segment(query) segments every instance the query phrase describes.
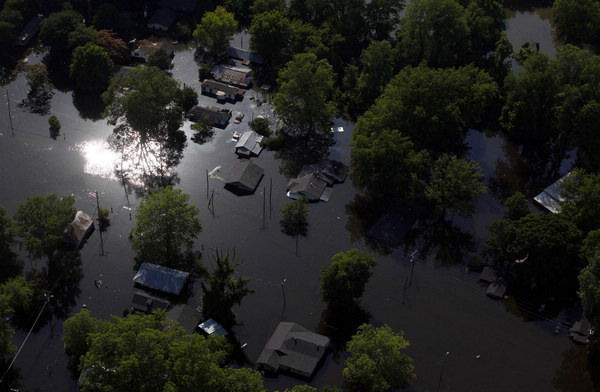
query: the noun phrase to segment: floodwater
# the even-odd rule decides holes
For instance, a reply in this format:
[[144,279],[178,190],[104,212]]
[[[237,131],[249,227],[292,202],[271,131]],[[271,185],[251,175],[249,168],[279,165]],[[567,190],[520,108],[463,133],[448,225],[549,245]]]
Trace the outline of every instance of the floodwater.
[[[207,256],[215,249],[232,252],[246,263],[238,271],[249,278],[256,293],[245,298],[236,310],[240,324],[233,330],[251,364],[257,357],[280,320],[295,321],[305,327],[337,337],[354,320],[367,319],[375,325],[389,324],[395,331],[403,331],[411,344],[407,352],[415,361],[417,377],[408,391],[594,391],[586,373],[587,365],[583,349],[572,344],[564,327],[554,334],[556,322],[569,322],[563,314],[551,319],[524,320],[519,307],[487,298],[476,274],[464,269],[467,259],[480,251],[487,234],[486,225],[502,216],[501,202],[491,193],[479,199],[476,213],[472,219],[456,219],[443,227],[451,241],[426,243],[432,250],[426,258],[418,252],[413,266],[409,261],[413,248],[399,248],[389,252],[375,252],[354,228],[354,218],[346,209],[357,193],[350,181],[335,186],[329,203],[310,204],[308,236],[300,238],[297,255],[294,239],[279,232],[280,209],[289,201],[285,195],[286,180],[280,173],[272,152],[264,151],[253,161],[266,169],[264,178],[253,195],[239,197],[224,189],[222,180],[237,161],[231,139],[234,130],[242,130],[253,115],[273,115],[267,103],[257,107],[257,100],[267,99],[258,92],[249,92],[243,102],[225,106],[247,113],[242,123],[219,130],[209,142],[200,146],[190,141],[189,122],[183,126],[188,139],[181,161],[168,176],[199,207],[203,230],[196,244]],[[127,237],[135,222],[135,212],[139,202],[134,181],[124,186],[111,169],[119,157],[107,150],[105,142],[112,129],[103,121],[84,120],[74,105],[71,92],[55,92],[50,110],[62,123],[61,135],[55,140],[49,138],[47,118],[18,109],[13,118],[15,130],[12,136],[6,112],[0,110],[0,203],[13,213],[19,203],[36,194],[74,194],[77,208],[92,213],[96,204],[95,191],[99,192],[101,206],[111,208],[111,225],[101,238],[97,230],[82,251],[81,279],[67,281],[77,295],[68,313],[74,314],[85,304],[97,318],[123,314],[133,296],[134,256]],[[365,290],[362,303],[364,313],[341,319],[326,315],[318,296],[320,270],[334,254],[354,247],[376,254],[379,262]],[[67,369],[69,358],[63,353],[61,321],[55,319],[30,336],[15,363],[15,376],[20,378],[21,391],[77,391],[76,379]],[[488,181],[494,175],[498,158],[504,158],[510,148],[503,139],[471,131],[467,138],[471,158],[479,162]],[[314,386],[342,385],[343,353],[333,352],[312,381]],[[199,90],[196,67],[189,49],[176,53],[173,75],[182,82]],[[508,11],[508,35],[514,41],[513,30],[528,27],[534,22],[549,32],[549,20],[534,10],[530,16],[529,11]],[[348,162],[352,124],[337,120],[334,126],[344,126],[344,133],[336,133],[331,157]],[[286,376],[264,379],[269,390],[281,390],[302,382]],[[26,97],[26,83],[21,77],[7,86],[15,103]],[[188,304],[199,306],[201,292],[197,283]],[[44,261],[26,261],[26,268],[43,267]],[[27,331],[19,331],[14,339],[17,346],[24,340]],[[445,255],[459,255],[461,260],[443,263]],[[214,193],[213,213],[208,207],[208,196]],[[212,98],[200,96],[202,103],[215,104]],[[427,240],[420,240],[415,249],[422,250]],[[93,280],[103,281],[98,288]]]

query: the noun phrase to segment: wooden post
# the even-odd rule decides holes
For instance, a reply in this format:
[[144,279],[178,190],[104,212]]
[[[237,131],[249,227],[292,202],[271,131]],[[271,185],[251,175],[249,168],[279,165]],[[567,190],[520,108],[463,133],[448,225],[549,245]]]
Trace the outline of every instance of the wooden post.
[[266,213],[265,207],[266,209],[266,187],[263,187],[263,227],[262,227],[264,231],[265,227],[265,223]]
[[209,198],[209,178],[208,169],[206,169],[206,185],[207,201]]
[[270,220],[272,219],[272,176],[270,179],[270,185],[269,202]]

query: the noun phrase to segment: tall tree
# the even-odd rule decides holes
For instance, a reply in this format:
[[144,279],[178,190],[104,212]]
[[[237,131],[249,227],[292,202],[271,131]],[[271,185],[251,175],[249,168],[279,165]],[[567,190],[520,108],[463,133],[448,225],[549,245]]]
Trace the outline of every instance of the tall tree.
[[334,115],[335,109],[332,99],[334,78],[334,73],[327,60],[318,60],[313,53],[298,54],[280,71],[278,81],[279,89],[274,100],[274,106],[282,125],[279,133],[285,138],[287,143],[286,148],[287,152],[295,155],[306,164],[316,161],[326,156],[329,148],[333,143],[333,137],[329,124],[330,118]]
[[596,252],[596,254],[589,260],[587,265],[581,272],[578,278],[579,282],[579,289],[578,294],[581,299],[585,314],[590,320],[595,330],[600,329],[600,252]]
[[18,308],[23,309],[28,309],[31,305],[32,299],[34,298],[35,288],[34,284],[28,281],[23,276],[19,276],[0,284],[0,356],[14,353],[16,349],[11,341],[14,334],[9,322]]
[[368,324],[364,324],[359,327],[357,332],[348,343],[347,350],[350,354],[343,372],[344,377],[351,387],[364,392],[385,392],[395,389],[408,387],[410,381],[416,377],[412,358],[402,352],[410,345],[403,333],[397,334],[387,325],[377,328]]
[[221,337],[206,338],[199,334],[186,334],[182,327],[165,318],[164,312],[158,312],[150,315],[130,315],[124,318],[114,316],[107,321],[99,321],[98,329],[88,334],[89,349],[82,359],[80,367],[87,370],[83,372],[78,385],[83,392],[97,391],[100,384],[103,391],[158,392],[172,391],[265,392],[260,373],[249,369],[236,369],[224,366],[230,350],[226,340]]
[[254,52],[259,53],[277,64],[287,61],[289,58],[289,47],[292,34],[292,30],[291,21],[286,17],[284,12],[279,10],[271,10],[266,12],[258,14],[253,17],[250,29],[251,38],[250,43],[250,47]]
[[15,235],[14,224],[4,207],[0,206],[0,283],[4,282],[8,279],[13,277],[20,273],[23,264],[18,260],[17,255],[12,249],[12,248],[15,243]]
[[135,226],[131,232],[132,248],[137,251],[139,259],[150,261],[171,267],[177,266],[182,260],[184,253],[191,252],[195,240],[203,229],[198,217],[199,213],[198,208],[188,203],[190,195],[184,194],[181,190],[168,187],[163,187],[145,196],[137,210]]
[[322,301],[326,302],[331,309],[341,309],[348,308],[355,304],[363,294],[365,286],[372,273],[370,269],[377,264],[375,257],[357,249],[352,249],[345,252],[341,252],[334,255],[330,264],[323,267],[321,275],[320,296]]
[[106,30],[105,29],[97,31],[97,37],[96,44],[104,48],[114,62],[118,64],[122,63],[127,55],[127,46],[123,40],[116,35],[116,33],[111,30]]
[[427,183],[425,187],[425,197],[433,203],[435,209],[444,216],[448,213],[470,217],[476,208],[474,204],[477,197],[486,191],[482,174],[476,162],[468,160],[461,159],[453,155],[444,154],[433,163]]
[[238,22],[235,20],[234,15],[221,6],[217,6],[215,11],[205,13],[201,21],[197,26],[193,33],[193,37],[199,45],[207,49],[212,56],[217,57],[224,55],[229,47],[229,43],[238,27]]
[[136,67],[129,72],[127,76],[116,76],[112,78],[109,86],[102,96],[107,105],[105,112],[109,124],[116,126],[116,130],[123,132],[131,131],[138,134],[140,139],[144,142],[148,140],[159,140],[167,137],[173,126],[172,122],[174,118],[177,120],[174,128],[178,129],[183,121],[181,108],[177,106],[180,93],[177,82],[162,71],[155,67]]
[[229,328],[235,324],[236,316],[232,309],[233,305],[240,305],[243,298],[255,291],[248,287],[249,279],[242,276],[234,277],[237,268],[243,264],[243,261],[235,262],[235,254],[230,258],[229,252],[222,254],[217,251],[212,258],[213,268],[205,282],[201,283],[203,292],[202,299],[204,308],[203,310],[205,318],[212,318]]
[[91,312],[88,309],[82,308],[79,312],[63,322],[63,339],[65,351],[69,354],[73,355],[78,359],[87,353],[90,347],[91,339],[91,335],[98,330],[100,326],[100,322],[92,316]]
[[358,107],[359,113],[363,112],[370,107],[384,90],[393,75],[394,64],[390,60],[393,56],[392,47],[389,41],[372,41],[370,45],[361,53],[361,60],[362,70],[357,82],[358,98]]
[[405,6],[405,0],[372,0],[366,4],[366,22],[370,30],[371,37],[376,40],[388,40],[392,32],[395,31],[400,19],[400,15]]
[[34,196],[27,199],[27,201],[19,205],[13,218],[16,226],[17,238],[24,246],[30,257],[36,258],[46,257],[50,259],[59,245],[62,239],[64,230],[72,221],[75,215],[76,211],[74,207],[74,197],[71,195],[58,198],[56,194],[52,194],[47,196]]
[[70,66],[70,76],[75,82],[78,89],[89,91],[104,91],[108,85],[109,80],[113,70],[113,62],[104,48],[93,43],[88,43],[82,46],[77,47],[73,53],[73,60]]
[[552,21],[555,37],[561,42],[580,46],[584,43],[589,43],[598,42],[598,33],[600,33],[600,2],[593,0],[557,0],[553,2],[552,11],[553,16]]
[[45,44],[51,47],[52,51],[62,53],[68,48],[69,44],[68,37],[71,32],[75,31],[77,27],[83,25],[82,21],[83,19],[82,15],[71,9],[66,9],[62,11],[53,13],[40,23],[40,40]]

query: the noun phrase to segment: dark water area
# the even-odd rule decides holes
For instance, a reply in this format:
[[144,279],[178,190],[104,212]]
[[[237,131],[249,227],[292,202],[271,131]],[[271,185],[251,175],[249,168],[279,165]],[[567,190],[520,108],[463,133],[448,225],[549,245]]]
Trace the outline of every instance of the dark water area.
[[[189,121],[182,127],[188,139],[180,164],[172,169],[174,185],[190,195],[190,201],[199,208],[203,229],[196,246],[208,256],[214,249],[235,251],[236,258],[245,262],[238,272],[251,279],[250,286],[257,292],[245,298],[240,307],[235,309],[240,324],[233,331],[240,344],[247,343],[244,352],[251,366],[280,320],[294,321],[307,328],[327,334],[343,347],[343,334],[365,319],[375,325],[389,324],[395,331],[403,331],[411,344],[407,352],[414,359],[417,376],[408,391],[544,391],[593,392],[585,350],[569,341],[566,327],[554,333],[556,322],[571,323],[567,312],[533,320],[522,315],[529,304],[493,300],[485,296],[486,287],[479,283],[478,274],[465,268],[468,260],[481,252],[487,234],[486,226],[503,215],[501,199],[492,191],[478,199],[473,218],[455,218],[439,231],[447,238],[438,240],[420,238],[413,244],[392,249],[373,249],[357,228],[348,207],[357,194],[350,180],[335,186],[330,201],[310,204],[308,236],[299,238],[297,255],[295,240],[279,231],[280,210],[289,200],[285,195],[286,178],[279,173],[279,163],[269,150],[252,159],[266,171],[254,195],[237,196],[225,189],[223,180],[237,161],[231,139],[233,132],[247,128],[247,122],[257,115],[273,116],[269,105],[256,102],[269,99],[258,91],[249,91],[242,103],[223,105],[247,114],[241,124],[231,124],[202,146],[192,142]],[[98,102],[58,90],[52,98],[50,114],[57,115],[63,127],[55,141],[49,137],[47,118],[18,108],[13,118],[15,130],[12,136],[6,112],[0,110],[0,204],[13,214],[19,203],[36,194],[74,194],[77,208],[92,214],[96,205],[95,191],[99,192],[101,206],[111,209],[111,225],[100,240],[99,231],[95,231],[81,253],[81,279],[67,282],[76,296],[67,313],[74,314],[84,305],[97,317],[121,316],[137,290],[132,281],[135,271],[134,254],[127,237],[135,222],[136,209],[140,202],[135,180],[126,186],[114,176],[114,165],[119,159],[105,143],[112,130],[105,121],[97,119]],[[19,378],[21,391],[77,391],[76,376],[68,370],[70,358],[64,354],[62,342],[62,320],[55,318],[30,336],[16,361],[12,377]],[[337,253],[355,247],[376,255],[379,262],[365,290],[361,310],[345,317],[327,314],[318,296],[320,270]],[[536,8],[507,12],[508,37],[515,43],[539,39],[543,50],[552,53],[549,20],[545,11]],[[469,158],[478,161],[489,185],[496,176],[499,158],[509,161],[515,149],[503,139],[472,130],[468,133]],[[333,351],[310,384],[315,386],[343,384],[344,351]],[[191,49],[177,52],[172,76],[197,90],[201,87]],[[331,157],[348,163],[353,124],[337,119],[334,126],[343,126],[344,132],[336,132]],[[304,382],[285,376],[264,379],[268,390],[281,390]],[[20,76],[7,86],[12,100],[18,102],[26,96],[27,84]],[[200,305],[201,287],[197,281],[187,302],[193,307]],[[509,188],[519,185],[518,173],[509,166],[505,171]],[[44,267],[45,261],[28,261],[23,254],[27,270]],[[28,332],[19,330],[14,339],[19,346]],[[208,195],[214,191],[214,214],[208,207]],[[214,98],[199,96],[202,103],[216,105]],[[450,263],[443,262],[446,255],[461,255]],[[423,256],[425,244],[432,248],[427,257]],[[410,254],[416,249],[415,264],[410,263]],[[206,172],[211,172],[207,188]],[[103,281],[98,288],[94,280]]]

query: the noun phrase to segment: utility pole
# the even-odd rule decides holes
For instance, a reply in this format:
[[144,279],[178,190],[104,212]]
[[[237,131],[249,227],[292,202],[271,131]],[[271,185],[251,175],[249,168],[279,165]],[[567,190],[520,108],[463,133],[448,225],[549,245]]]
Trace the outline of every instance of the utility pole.
[[99,229],[101,242],[101,255],[104,256],[103,244],[102,227],[102,223],[100,219],[100,213],[101,215],[99,201],[98,191],[95,191],[96,198],[97,204],[97,209],[99,225]]
[[281,320],[283,320],[283,318],[285,311],[286,303],[286,299],[284,287],[284,284],[287,280],[285,277],[281,283],[280,283],[282,291],[283,297],[283,305],[281,317]]
[[411,265],[412,263],[411,270],[410,285],[412,286],[414,270],[414,257],[418,250],[414,250],[411,254],[410,257],[410,259]]
[[14,129],[12,120],[12,116],[10,103],[9,92],[5,87],[3,87],[6,92],[7,105],[9,120],[11,128],[11,135],[14,136]]
[[437,390],[439,392],[441,387],[442,379],[444,364],[450,353],[448,350],[442,360],[441,364],[440,375]]

